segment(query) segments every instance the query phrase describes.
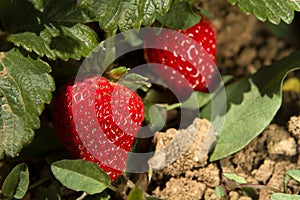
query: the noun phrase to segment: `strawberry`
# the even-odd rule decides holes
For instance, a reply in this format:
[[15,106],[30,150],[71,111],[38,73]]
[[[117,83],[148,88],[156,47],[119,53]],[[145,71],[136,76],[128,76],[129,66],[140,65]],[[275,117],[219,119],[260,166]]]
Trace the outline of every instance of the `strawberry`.
[[164,67],[155,65],[150,66],[166,83],[168,87],[182,96],[182,98],[186,98],[193,90],[207,92],[211,85],[217,81],[214,80],[217,69],[215,65],[216,59],[216,42],[215,31],[210,21],[206,18],[202,17],[199,23],[185,30],[174,31],[169,29],[162,29],[158,35],[151,29],[147,32],[144,40],[145,58],[148,63],[156,63],[164,65]]
[[80,82],[66,84],[59,93],[54,105],[54,125],[57,132],[62,143],[69,152],[75,158],[82,159],[96,163],[108,174],[113,182],[121,174],[126,165],[127,156],[133,144],[135,136],[138,132],[143,120],[144,114],[144,106],[142,100],[136,93],[124,86],[115,83],[111,83],[106,79],[96,75],[95,77],[87,78]]

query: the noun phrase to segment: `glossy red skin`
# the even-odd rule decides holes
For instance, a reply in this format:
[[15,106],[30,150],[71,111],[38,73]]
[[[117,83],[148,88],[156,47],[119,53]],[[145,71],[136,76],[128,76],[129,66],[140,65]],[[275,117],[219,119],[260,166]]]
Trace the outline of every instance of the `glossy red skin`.
[[135,136],[138,132],[144,117],[144,106],[140,97],[134,92],[122,85],[111,83],[103,77],[97,76],[92,78],[88,78],[81,82],[74,84],[69,83],[61,90],[54,104],[54,125],[61,141],[64,146],[74,158],[82,159],[96,163],[109,175],[112,181],[116,180],[121,174],[126,165],[127,156],[133,144]]
[[[214,28],[208,18],[202,17],[200,22],[185,30],[171,31],[173,32],[164,29],[157,35],[150,31],[146,34],[144,43],[145,51],[145,57],[148,63],[159,63],[169,67],[170,68],[164,67],[152,66],[153,71],[157,73],[157,75],[165,81],[168,87],[172,87],[171,89],[180,94],[181,94],[184,99],[192,91],[198,91],[207,92],[210,85],[215,81],[214,79],[217,69],[215,64],[216,60],[216,34]],[[162,49],[147,48],[152,45],[158,46]],[[184,36],[180,34],[180,33],[184,34]]]

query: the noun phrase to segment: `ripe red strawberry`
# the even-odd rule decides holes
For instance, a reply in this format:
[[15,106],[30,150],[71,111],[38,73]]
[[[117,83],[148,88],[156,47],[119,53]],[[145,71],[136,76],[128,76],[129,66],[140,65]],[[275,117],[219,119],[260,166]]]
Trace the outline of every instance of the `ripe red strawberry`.
[[82,82],[70,83],[65,86],[59,94],[54,104],[54,124],[57,132],[64,146],[74,158],[79,158],[97,163],[104,171],[108,173],[113,182],[122,172],[126,165],[127,155],[131,148],[135,137],[138,132],[144,117],[144,106],[142,100],[136,93],[124,86],[115,83],[111,83],[103,77],[97,76],[90,78],[85,78]]
[[[148,63],[158,63],[170,67],[161,67],[153,65],[151,68],[165,81],[168,86],[172,88],[184,98],[188,96],[190,92],[194,90],[208,92],[208,87],[215,82],[214,78],[217,70],[215,65],[216,59],[216,37],[215,31],[210,21],[206,18],[202,17],[200,22],[193,26],[185,30],[174,31],[169,29],[164,29],[157,35],[151,30],[147,32],[144,43],[145,53],[145,57]],[[154,47],[159,47],[162,49],[152,48]]]

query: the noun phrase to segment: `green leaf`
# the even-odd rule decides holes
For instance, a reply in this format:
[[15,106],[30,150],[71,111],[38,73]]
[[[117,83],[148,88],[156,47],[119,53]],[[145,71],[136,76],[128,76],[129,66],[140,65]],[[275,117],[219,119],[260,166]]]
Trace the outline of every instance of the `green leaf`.
[[184,29],[191,27],[199,22],[201,18],[201,16],[194,14],[188,2],[184,1],[175,1],[171,6],[168,12],[163,16],[158,16],[157,19],[160,23],[167,27],[175,30]]
[[273,23],[275,24],[279,24],[281,19],[288,24],[291,23],[294,17],[294,11],[300,11],[300,1],[296,0],[254,0],[250,1],[246,0],[229,0],[227,1],[233,4],[237,4],[240,8],[240,9],[246,13],[251,13],[255,15],[259,20],[264,21],[268,20]]
[[58,161],[52,164],[51,167],[52,172],[57,179],[66,187],[76,191],[83,191],[88,194],[92,194],[101,193],[105,188],[111,187],[110,183],[110,179],[108,175],[97,165],[93,163],[82,160],[61,160],[63,161]]
[[[263,131],[265,127],[269,124],[280,107],[282,100],[282,94],[281,89],[283,80],[288,72],[299,69],[300,65],[300,51],[297,51],[289,56],[267,67],[263,67],[251,76],[243,78],[232,84],[230,84],[225,88],[226,92],[228,108],[225,117],[223,128],[216,143],[216,145],[210,158],[211,161],[217,160],[225,157],[238,151],[247,145],[252,140]],[[221,116],[210,116],[211,104],[208,104],[202,111],[201,115],[208,119],[211,119],[213,123]],[[222,105],[225,103],[223,98],[217,98],[218,95],[214,96],[220,101],[216,104]]]
[[119,79],[118,84],[121,84],[133,90],[134,91],[143,86],[150,87],[151,85],[151,83],[147,82],[148,80],[149,79],[136,73],[129,72],[123,76]]
[[4,153],[8,156],[14,157],[18,155],[24,145],[30,143],[34,136],[34,129],[38,129],[40,126],[39,116],[42,112],[44,108],[44,103],[50,103],[52,98],[51,91],[55,91],[55,86],[53,78],[51,77],[49,73],[51,69],[48,64],[38,59],[35,60],[29,57],[26,57],[18,51],[13,50],[5,53],[0,53],[0,132],[0,159],[4,158]]
[[145,199],[143,193],[143,191],[137,186],[136,186],[129,192],[128,199],[129,200],[143,200]]
[[130,30],[126,32],[128,33],[124,36],[124,38],[123,42],[125,43],[125,42],[129,44],[133,47],[137,47],[143,45],[144,42],[143,41],[139,36],[136,30],[132,29],[134,30]]
[[10,33],[18,33],[28,31],[37,33],[44,28],[44,24],[49,25],[52,23],[67,25],[78,23],[83,23],[91,21],[84,12],[84,11],[79,8],[74,0],[63,0],[65,1],[57,0],[30,0],[26,1],[12,0],[0,0],[0,18],[1,24],[4,30]]
[[48,26],[46,25],[44,30],[38,35],[32,32],[26,32],[9,35],[8,40],[15,44],[14,45],[23,47],[25,49],[29,52],[34,52],[42,57],[45,56],[53,60],[60,58],[64,60],[71,58],[79,60],[81,57],[85,57],[89,55],[94,48],[98,45],[97,40],[97,35],[92,29],[85,25],[81,24],[76,24],[69,27],[60,25],[54,26],[55,25]]
[[247,183],[246,179],[245,178],[234,173],[224,172],[223,174],[226,178],[230,180],[234,180],[236,182],[240,184],[244,184]]
[[31,29],[35,29],[34,30],[38,29],[39,25],[38,19],[36,16],[38,15],[39,11],[34,9],[33,5],[29,2],[28,1],[6,0],[0,0],[0,18],[1,26],[3,29],[3,31],[10,32],[10,33],[15,32],[20,32],[25,30],[28,29],[27,25],[31,24]]
[[287,169],[286,174],[291,177],[299,183],[300,183],[300,170],[288,170]]
[[272,194],[271,199],[272,200],[300,200],[300,195],[282,194],[284,193],[274,193],[276,194]]
[[139,0],[135,1],[127,0],[113,0],[115,1],[107,0],[83,0],[79,3],[81,7],[87,10],[91,18],[99,21],[100,26],[103,30],[107,31],[111,31],[115,30],[119,28],[122,32],[134,28],[138,28],[142,25],[146,26],[150,26],[154,22],[157,15],[159,14],[163,15],[167,12],[171,4],[171,0]]
[[164,108],[157,104],[152,104],[145,102],[145,110],[147,114],[145,116],[145,121],[151,123],[148,125],[152,132],[161,130],[164,128],[166,121],[166,112]]
[[84,11],[79,8],[74,0],[42,0],[29,0],[25,1],[9,0],[0,0],[0,21],[5,33],[9,35],[7,40],[17,46],[21,46],[29,52],[34,52],[40,56],[47,56],[47,58],[54,60],[58,58],[65,60],[71,58],[79,60],[82,57],[86,57],[97,45],[97,35],[92,29],[82,23],[90,22],[91,21],[84,12]]
[[217,198],[221,198],[225,196],[225,192],[222,186],[218,185],[220,186],[216,186],[215,189],[215,193],[217,197]]
[[43,6],[44,0],[28,0],[34,7],[36,9],[42,12],[43,10]]
[[[197,109],[201,108],[210,102],[212,97],[218,93],[218,91],[222,89],[222,87],[218,87],[215,91],[211,93],[207,93],[196,91],[194,91],[188,99],[181,103],[171,104],[173,105],[169,105],[165,108],[168,110],[171,110],[177,108],[184,108],[194,110],[192,109]],[[222,77],[222,81],[224,85],[230,81],[233,77],[229,75],[226,75]],[[196,102],[198,103],[195,103]]]
[[287,173],[284,180],[284,191],[287,191],[288,187],[288,183],[291,179],[291,178]]
[[29,183],[29,173],[27,164],[23,163],[22,163],[13,168],[13,169],[6,178],[2,186],[2,191],[4,195],[5,196],[9,197],[13,197],[17,199],[22,199],[25,195],[28,189]]
[[79,8],[76,1],[72,0],[43,0],[43,4],[41,18],[43,23],[53,23],[66,24],[85,23],[90,22],[92,21],[83,10]]
[[293,27],[288,24],[287,24],[282,21],[278,24],[273,24],[269,22],[267,23],[265,23],[268,28],[271,32],[271,33],[277,37],[285,37],[287,36],[288,38],[288,34],[289,34],[293,31],[292,29]]

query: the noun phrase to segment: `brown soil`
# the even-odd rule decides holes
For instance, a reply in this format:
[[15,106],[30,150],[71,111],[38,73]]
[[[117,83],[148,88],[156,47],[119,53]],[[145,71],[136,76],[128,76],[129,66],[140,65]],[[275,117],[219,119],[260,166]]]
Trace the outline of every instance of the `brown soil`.
[[[289,122],[287,127],[283,127],[276,124],[270,124],[260,136],[255,139],[245,148],[234,155],[230,156],[215,163],[206,162],[207,160],[192,159],[196,153],[192,143],[189,149],[177,160],[163,169],[155,171],[152,184],[156,182],[161,183],[152,191],[155,196],[165,199],[188,199],[192,200],[207,199],[217,199],[214,192],[214,188],[222,183],[226,185],[226,179],[220,175],[224,172],[232,172],[246,178],[247,183],[251,184],[268,186],[283,192],[284,190],[284,181],[286,169],[297,169],[300,162],[298,151],[300,148],[300,116],[298,117],[292,117]],[[164,134],[159,132],[157,142],[158,149],[162,149],[161,144],[168,145],[175,136],[171,129]],[[242,190],[233,190],[229,188],[228,193],[229,199],[252,199],[243,195]],[[268,188],[256,190],[259,199],[265,200],[269,199],[273,191]],[[288,193],[297,194],[300,192],[300,186],[292,180],[288,185]],[[162,177],[171,177],[166,183],[159,181]],[[207,135],[207,131],[199,131],[198,134]],[[198,142],[194,140],[194,145]]]

